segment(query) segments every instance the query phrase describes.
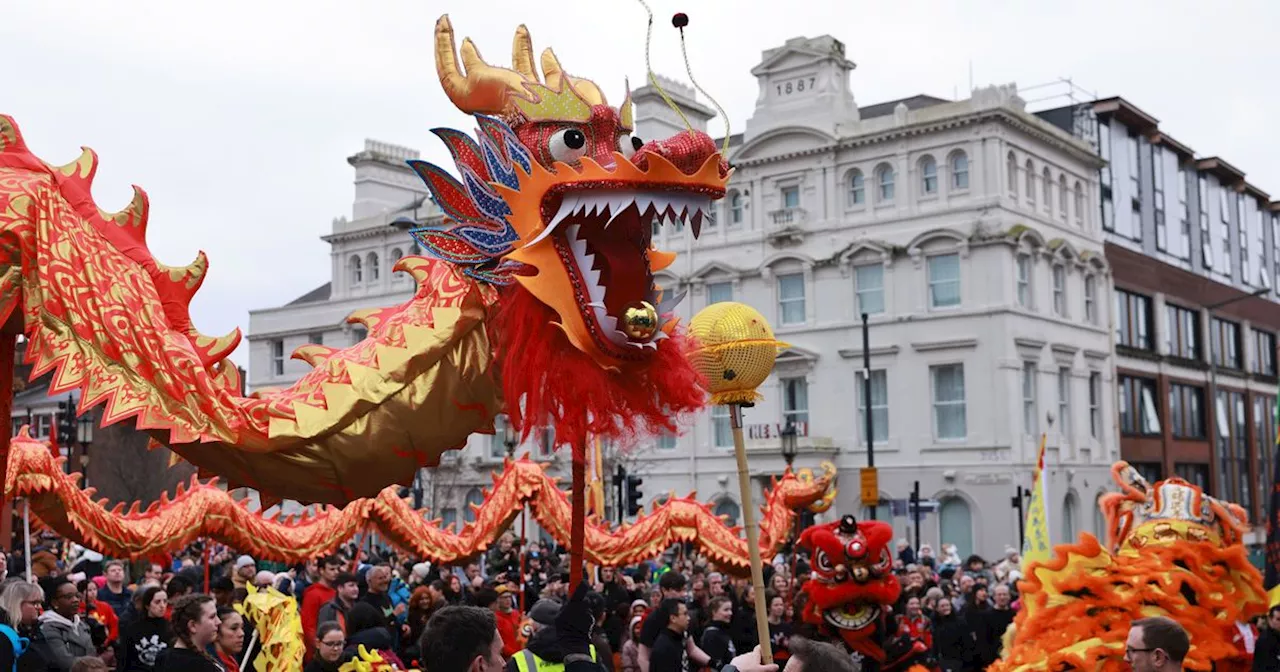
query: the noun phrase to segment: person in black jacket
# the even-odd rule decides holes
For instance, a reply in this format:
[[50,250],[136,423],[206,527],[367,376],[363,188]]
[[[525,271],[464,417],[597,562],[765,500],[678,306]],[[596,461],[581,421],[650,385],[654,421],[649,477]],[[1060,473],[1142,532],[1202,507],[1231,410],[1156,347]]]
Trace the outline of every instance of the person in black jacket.
[[954,607],[949,599],[938,600],[933,621],[933,648],[931,655],[936,661],[941,672],[961,672],[972,662],[974,654],[974,641],[969,627],[961,616],[955,612]]
[[342,657],[344,663],[357,657],[359,646],[363,645],[367,651],[375,651],[386,652],[394,652],[394,641],[379,610],[366,602],[357,602],[348,610],[346,619],[347,635],[347,645]]
[[136,599],[136,612],[139,616],[130,624],[122,629],[119,646],[120,650],[118,656],[122,661],[120,668],[121,672],[152,672],[155,668],[159,655],[167,649],[172,639],[172,635],[166,615],[168,606],[166,590],[158,586],[152,586],[143,590]]
[[[28,639],[28,645],[17,661],[17,671],[22,672],[46,672],[53,657],[47,642],[44,638],[38,620],[44,597],[42,589],[37,585],[21,581],[16,581],[6,585],[0,597],[0,622],[16,630],[17,636]],[[14,652],[7,637],[0,637],[0,670],[8,671],[14,669]]]
[[1252,666],[1252,672],[1273,672],[1280,671],[1280,605],[1271,607],[1268,613],[1255,645]]
[[658,610],[649,617],[665,625],[654,642],[649,660],[649,669],[655,672],[691,672],[690,661],[685,641],[690,621],[688,606],[682,600],[671,598],[663,600]]
[[709,666],[713,669],[718,670],[737,656],[737,651],[731,633],[731,625],[733,614],[733,607],[731,602],[726,596],[712,598],[707,606],[710,620],[703,632],[699,647],[710,657]]

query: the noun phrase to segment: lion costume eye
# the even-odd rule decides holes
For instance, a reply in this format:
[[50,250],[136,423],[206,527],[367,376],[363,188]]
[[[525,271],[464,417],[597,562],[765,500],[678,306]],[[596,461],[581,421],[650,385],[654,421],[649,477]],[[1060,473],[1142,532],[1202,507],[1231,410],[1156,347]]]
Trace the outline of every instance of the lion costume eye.
[[826,573],[831,573],[834,569],[827,555],[823,550],[818,549],[814,557],[814,563],[818,570]]
[[567,128],[555,132],[548,141],[548,149],[552,158],[556,161],[567,163],[577,163],[587,152],[587,139],[583,131],[576,128]]

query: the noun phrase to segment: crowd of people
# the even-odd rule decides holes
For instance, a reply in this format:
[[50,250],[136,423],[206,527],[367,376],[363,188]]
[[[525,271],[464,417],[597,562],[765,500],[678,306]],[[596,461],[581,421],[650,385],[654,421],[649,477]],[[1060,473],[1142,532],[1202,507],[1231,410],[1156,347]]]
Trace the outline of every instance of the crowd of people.
[[[674,547],[658,559],[622,569],[593,568],[582,593],[570,599],[564,550],[539,542],[524,544],[507,535],[477,561],[449,567],[403,558],[393,552],[351,548],[296,567],[273,565],[221,548],[180,553],[168,564],[128,564],[87,552],[44,569],[37,583],[15,578],[20,568],[10,566],[0,594],[0,620],[26,641],[7,648],[0,636],[0,671],[230,672],[253,656],[251,629],[234,607],[248,595],[248,586],[272,587],[297,597],[307,651],[305,672],[335,672],[363,647],[401,669],[541,671],[574,668],[564,620],[572,604],[590,617],[581,658],[594,669],[618,672],[801,670],[859,670],[857,657],[815,639],[800,618],[809,566],[803,554],[780,553],[765,567],[767,616],[774,666],[759,665],[754,592],[749,580],[724,573],[690,547]],[[900,541],[894,568],[903,587],[888,626],[924,645],[926,665],[947,672],[981,671],[1000,656],[1001,638],[1018,609],[1018,555],[1011,549],[995,564],[973,555],[961,562],[951,547],[936,558],[928,545],[916,549]],[[466,653],[466,641],[478,641],[479,652],[459,668],[448,662]],[[1279,648],[1269,627],[1256,645],[1267,652]]]

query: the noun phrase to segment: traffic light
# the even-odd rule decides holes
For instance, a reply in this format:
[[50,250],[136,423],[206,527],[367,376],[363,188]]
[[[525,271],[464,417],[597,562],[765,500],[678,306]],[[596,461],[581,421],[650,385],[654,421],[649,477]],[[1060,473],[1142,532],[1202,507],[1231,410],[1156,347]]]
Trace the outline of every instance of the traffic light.
[[58,403],[59,411],[57,419],[57,435],[59,445],[65,446],[69,446],[74,443],[77,435],[76,429],[75,406],[73,401],[63,401]]
[[626,497],[627,505],[627,515],[633,516],[640,512],[643,507],[641,503],[642,493],[640,489],[643,479],[634,475],[626,475],[627,493]]

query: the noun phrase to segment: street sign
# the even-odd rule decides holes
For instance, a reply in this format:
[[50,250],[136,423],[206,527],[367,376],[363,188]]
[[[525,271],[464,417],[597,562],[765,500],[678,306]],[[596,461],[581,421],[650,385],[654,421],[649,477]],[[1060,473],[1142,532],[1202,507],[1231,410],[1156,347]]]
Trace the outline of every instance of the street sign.
[[880,500],[878,482],[878,474],[876,468],[872,467],[860,469],[861,489],[861,500],[863,505],[874,507],[878,505]]
[[[912,517],[912,512],[911,503],[909,499],[894,499],[889,501],[891,514],[896,517]],[[939,502],[935,500],[921,500],[920,505],[920,512],[922,516],[938,512],[939,507]]]

